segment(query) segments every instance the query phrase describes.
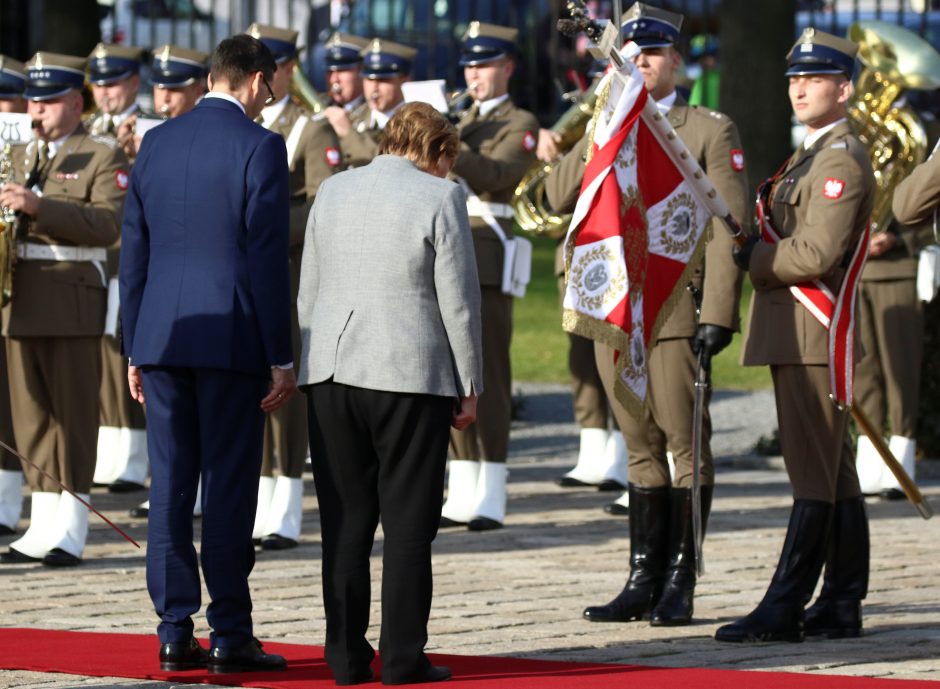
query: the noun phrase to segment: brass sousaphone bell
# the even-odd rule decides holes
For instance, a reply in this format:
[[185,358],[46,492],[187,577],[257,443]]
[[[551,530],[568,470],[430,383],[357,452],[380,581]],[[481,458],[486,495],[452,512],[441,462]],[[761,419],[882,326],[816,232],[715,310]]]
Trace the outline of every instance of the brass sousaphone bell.
[[940,87],[940,55],[927,41],[904,27],[879,20],[858,21],[849,28],[849,38],[859,45],[858,57],[863,67],[855,82],[855,98],[848,110],[859,138],[869,151],[877,187],[872,214],[872,232],[886,231],[892,219],[891,203],[895,187],[927,156],[927,136],[921,120],[911,107],[897,102],[904,90],[932,90]]

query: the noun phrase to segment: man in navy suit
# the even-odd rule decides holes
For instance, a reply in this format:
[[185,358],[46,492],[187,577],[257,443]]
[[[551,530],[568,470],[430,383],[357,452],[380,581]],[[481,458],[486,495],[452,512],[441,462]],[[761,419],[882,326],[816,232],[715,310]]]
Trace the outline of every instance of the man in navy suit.
[[[133,170],[122,232],[120,283],[124,354],[130,357],[128,376],[132,397],[147,404],[149,451],[152,471],[146,582],[158,616],[161,668],[172,671],[207,665],[210,672],[284,669],[284,658],[265,653],[252,633],[251,602],[247,579],[255,561],[251,538],[261,460],[264,413],[278,409],[296,390],[291,339],[288,259],[289,205],[288,170],[284,138],[252,122],[271,95],[268,85],[277,66],[271,53],[259,40],[243,34],[222,41],[212,55],[208,95],[191,112],[157,126],[145,136]],[[192,616],[200,607],[200,585],[191,518],[199,477],[202,481],[202,568],[211,601],[205,614],[212,629],[209,654],[194,640]]]

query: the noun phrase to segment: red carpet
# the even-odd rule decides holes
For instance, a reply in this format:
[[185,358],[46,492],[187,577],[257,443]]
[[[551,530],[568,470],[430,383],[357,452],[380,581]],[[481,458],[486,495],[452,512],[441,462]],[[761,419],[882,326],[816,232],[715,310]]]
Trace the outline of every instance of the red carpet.
[[[160,680],[173,682],[278,689],[322,689],[335,686],[323,658],[322,647],[265,642],[265,650],[282,654],[289,660],[290,668],[286,672],[221,675],[210,675],[204,671],[165,673],[160,671],[157,658],[158,646],[155,636],[18,629],[0,629],[0,669],[66,673],[75,675]],[[544,661],[512,658],[432,655],[433,662],[451,667],[454,677],[447,685],[462,689],[621,689],[725,689],[729,687],[774,689],[938,689],[940,682],[878,679],[845,676],[723,670],[659,668],[627,665]],[[363,686],[378,687],[377,682]]]

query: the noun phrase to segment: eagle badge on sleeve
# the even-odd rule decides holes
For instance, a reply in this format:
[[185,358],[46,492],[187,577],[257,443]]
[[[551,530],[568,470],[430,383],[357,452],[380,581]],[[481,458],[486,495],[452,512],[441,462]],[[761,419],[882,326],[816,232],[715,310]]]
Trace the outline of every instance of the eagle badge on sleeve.
[[829,199],[836,199],[840,198],[844,190],[845,184],[843,180],[832,178],[826,178],[823,191],[824,196]]

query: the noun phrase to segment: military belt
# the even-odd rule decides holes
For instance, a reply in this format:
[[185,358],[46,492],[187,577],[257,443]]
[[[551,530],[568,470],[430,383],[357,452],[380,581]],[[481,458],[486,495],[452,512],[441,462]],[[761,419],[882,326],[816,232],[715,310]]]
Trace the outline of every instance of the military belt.
[[514,213],[511,205],[503,203],[492,203],[483,201],[476,197],[467,199],[467,209],[469,217],[484,217],[488,215],[498,218],[508,219],[513,217]]
[[93,262],[107,260],[107,253],[104,248],[92,247],[83,247],[39,244],[35,243],[16,243],[16,257],[23,260],[75,261],[88,261]]

